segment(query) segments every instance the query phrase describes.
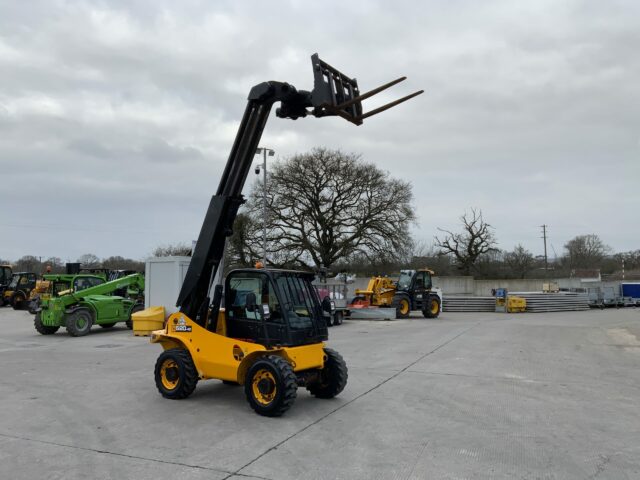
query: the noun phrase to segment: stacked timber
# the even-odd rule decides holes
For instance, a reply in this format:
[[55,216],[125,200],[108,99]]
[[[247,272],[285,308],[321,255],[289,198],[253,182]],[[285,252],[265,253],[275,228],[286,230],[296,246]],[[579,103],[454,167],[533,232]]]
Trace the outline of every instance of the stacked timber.
[[444,295],[443,302],[443,312],[495,312],[495,298],[491,296],[485,297],[477,296],[455,295]]
[[526,299],[526,312],[544,312],[567,311],[580,311],[589,309],[589,303],[588,294],[584,293],[564,292],[549,293],[537,292],[509,292],[509,295],[521,297]]

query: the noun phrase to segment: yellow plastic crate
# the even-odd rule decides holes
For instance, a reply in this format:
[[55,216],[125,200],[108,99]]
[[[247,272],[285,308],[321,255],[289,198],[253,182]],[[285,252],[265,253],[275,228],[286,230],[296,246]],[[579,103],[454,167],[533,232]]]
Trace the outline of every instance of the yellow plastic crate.
[[149,336],[152,331],[162,329],[164,325],[165,317],[165,310],[163,306],[154,306],[132,314],[133,326],[133,333],[137,336]]
[[526,308],[526,299],[521,297],[513,296],[509,296],[507,304],[507,311],[510,313],[521,312],[525,312]]

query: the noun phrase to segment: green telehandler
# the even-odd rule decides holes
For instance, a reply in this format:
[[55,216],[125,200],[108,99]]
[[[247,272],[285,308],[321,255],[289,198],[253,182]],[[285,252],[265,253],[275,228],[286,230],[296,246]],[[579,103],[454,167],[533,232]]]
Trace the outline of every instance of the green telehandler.
[[[46,299],[42,299],[40,306],[36,311],[34,322],[35,329],[41,334],[46,335],[55,334],[60,327],[65,327],[69,335],[76,337],[87,335],[95,323],[103,328],[110,328],[119,322],[126,322],[128,328],[132,328],[131,313],[145,309],[142,300],[144,292],[144,276],[140,274],[133,274],[118,279],[80,290],[74,285],[70,288]],[[128,297],[119,296],[110,294],[125,289]]]
[[[41,303],[53,297],[59,296],[60,292],[64,292],[70,289],[76,292],[105,283],[107,279],[106,275],[100,274],[46,274],[42,275],[42,279],[37,281],[35,287],[31,292],[29,299],[28,309],[30,313],[35,315],[40,309]],[[119,291],[114,294],[120,295]]]

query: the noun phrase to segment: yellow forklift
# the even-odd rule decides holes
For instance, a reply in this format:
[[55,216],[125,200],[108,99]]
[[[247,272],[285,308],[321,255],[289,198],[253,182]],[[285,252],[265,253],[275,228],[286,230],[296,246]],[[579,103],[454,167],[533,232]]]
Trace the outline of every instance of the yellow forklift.
[[165,319],[164,307],[152,307],[134,315],[134,330],[136,321],[164,319],[164,329],[152,331],[151,342],[160,344],[163,349],[155,365],[155,383],[162,396],[171,399],[184,399],[193,392],[199,380],[218,379],[228,384],[242,385],[249,404],[259,415],[280,416],[294,403],[299,385],[304,387],[317,398],[333,398],[346,387],[348,373],[343,357],[323,344],[328,338],[327,326],[317,291],[313,286],[314,274],[310,272],[258,268],[233,270],[223,280],[221,272],[226,240],[231,234],[238,209],[245,201],[242,191],[272,106],[279,101],[276,116],[293,120],[310,115],[317,117],[339,116],[359,126],[365,118],[419,95],[420,91],[363,114],[361,101],[401,81],[404,77],[361,95],[356,82],[324,62],[315,54],[312,58],[315,88],[311,91],[299,91],[290,84],[272,81],[262,83],[251,88],[246,109],[216,194],[212,197],[176,305],[180,310]]

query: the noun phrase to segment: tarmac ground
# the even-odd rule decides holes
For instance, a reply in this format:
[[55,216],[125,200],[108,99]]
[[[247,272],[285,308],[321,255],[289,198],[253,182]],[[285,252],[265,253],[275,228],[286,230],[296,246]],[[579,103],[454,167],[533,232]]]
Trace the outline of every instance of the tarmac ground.
[[212,381],[201,381],[191,398],[179,401],[164,400],[156,390],[152,373],[160,347],[120,326],[108,331],[95,326],[90,335],[72,339],[62,328],[56,335],[42,336],[33,329],[33,315],[6,307],[0,309],[0,367],[0,479],[264,479],[640,479],[640,308],[538,314],[444,313],[437,319],[412,318],[392,321],[351,320],[331,329],[328,345],[342,353],[349,367],[349,382],[343,394],[332,400],[318,400],[300,388],[294,406],[281,419],[256,416],[246,402],[243,389]]

